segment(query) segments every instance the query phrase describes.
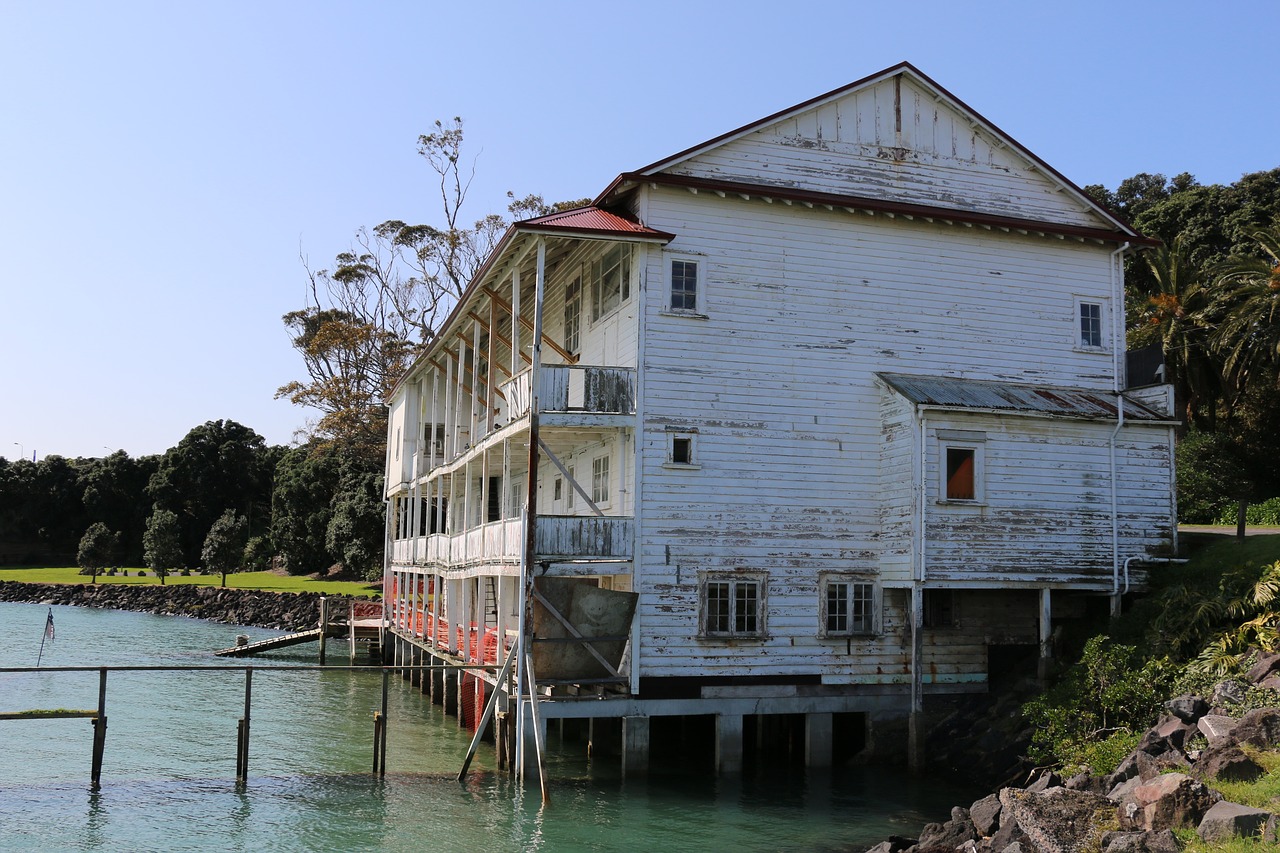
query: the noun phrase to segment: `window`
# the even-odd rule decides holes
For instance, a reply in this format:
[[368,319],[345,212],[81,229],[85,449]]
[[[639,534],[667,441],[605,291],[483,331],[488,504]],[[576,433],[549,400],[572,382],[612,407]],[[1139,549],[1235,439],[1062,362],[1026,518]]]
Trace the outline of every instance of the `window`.
[[763,580],[758,577],[719,577],[707,578],[703,588],[703,634],[710,637],[763,637]]
[[592,262],[591,269],[592,293],[592,322],[596,321],[629,299],[631,258],[629,246],[620,245],[605,253],[602,257]]
[[1102,307],[1100,303],[1086,302],[1081,302],[1079,307],[1080,327],[1080,346],[1090,348],[1102,348]]
[[954,447],[946,447],[946,499],[951,500],[975,500],[975,464],[976,450],[972,448]]
[[695,434],[687,432],[667,432],[667,465],[674,466],[697,467],[695,452]]
[[875,632],[875,584],[856,580],[847,576],[838,576],[823,577],[820,588],[821,595],[820,610],[823,636],[845,636],[857,634],[870,634]]
[[565,350],[576,355],[580,349],[581,303],[581,277],[575,279],[566,287],[564,309],[564,330],[563,334]]
[[608,456],[594,458],[592,465],[592,502],[598,504],[607,502],[610,498],[610,461]]
[[955,626],[955,617],[954,594],[952,590],[934,589],[925,589],[923,593],[923,627],[930,628],[949,628]]
[[979,503],[984,500],[984,451],[986,436],[983,431],[939,429],[936,434],[940,441],[940,483],[939,500],[943,502],[966,502]]
[[563,488],[563,483],[562,478],[558,477],[554,478],[553,495],[553,500],[558,501],[562,500]]
[[[567,491],[566,500],[566,504],[567,508],[572,509],[575,501],[575,490],[571,484]],[[568,475],[568,479],[576,482],[575,470],[575,466],[568,466],[567,469]]]
[[671,259],[669,268],[670,284],[670,310],[678,312],[694,312],[698,311],[699,261],[684,259]]

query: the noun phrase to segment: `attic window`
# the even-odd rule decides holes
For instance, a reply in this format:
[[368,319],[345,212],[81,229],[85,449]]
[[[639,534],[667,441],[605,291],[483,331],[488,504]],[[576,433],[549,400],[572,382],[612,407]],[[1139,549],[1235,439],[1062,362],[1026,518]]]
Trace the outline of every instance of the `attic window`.
[[591,263],[592,299],[592,322],[596,321],[612,311],[628,300],[630,295],[631,255],[629,247],[625,245],[618,245]]
[[976,452],[975,448],[946,447],[946,496],[948,500],[975,500],[975,462]]
[[939,429],[937,435],[939,442],[939,501],[945,503],[970,503],[979,504],[984,501],[984,464],[985,432],[971,430]]

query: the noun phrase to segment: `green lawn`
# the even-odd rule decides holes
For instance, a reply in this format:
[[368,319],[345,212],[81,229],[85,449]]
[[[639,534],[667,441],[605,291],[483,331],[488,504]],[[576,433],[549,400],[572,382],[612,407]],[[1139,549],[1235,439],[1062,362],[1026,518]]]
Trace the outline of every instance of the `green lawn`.
[[[227,575],[227,588],[251,589],[281,592],[313,592],[348,595],[369,595],[375,592],[380,592],[380,588],[363,582],[323,581],[304,576],[281,575],[270,572],[247,572]],[[89,576],[79,574],[79,569],[74,567],[24,568],[0,568],[0,581],[13,581],[33,583],[86,584],[92,582]],[[97,582],[101,583],[158,585],[160,581],[149,570],[146,576],[138,577],[139,568],[128,568],[129,575],[99,576]],[[171,574],[164,580],[167,585],[194,584],[204,586],[219,586],[221,582],[219,575],[198,575],[184,576]]]

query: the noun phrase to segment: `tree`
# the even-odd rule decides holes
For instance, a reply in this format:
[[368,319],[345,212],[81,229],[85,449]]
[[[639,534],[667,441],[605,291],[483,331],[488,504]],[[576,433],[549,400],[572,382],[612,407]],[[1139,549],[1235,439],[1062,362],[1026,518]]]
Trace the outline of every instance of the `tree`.
[[77,563],[82,569],[81,573],[91,575],[92,583],[96,583],[96,577],[100,570],[110,565],[118,544],[117,536],[102,522],[96,522],[89,526],[80,540],[77,556]]
[[153,570],[163,583],[169,571],[183,564],[184,556],[180,541],[181,529],[178,517],[174,512],[158,508],[149,519],[143,538],[144,558],[147,566]]
[[340,481],[340,461],[337,451],[328,445],[317,443],[294,448],[285,453],[276,468],[272,498],[272,515],[271,538],[286,570],[292,574],[304,574],[327,568],[334,560],[326,547],[326,534],[332,515],[331,505]]
[[146,497],[146,487],[160,460],[159,456],[130,457],[123,451],[118,451],[91,463],[81,470],[79,483],[83,490],[83,503],[87,516],[93,520],[104,522],[120,536],[120,559],[126,565],[138,565],[143,559],[142,539],[151,503]]
[[272,475],[276,455],[267,447],[263,438],[251,429],[233,421],[216,420],[194,427],[175,447],[164,453],[146,491],[157,508],[169,510],[177,516],[181,531],[183,562],[193,566],[199,561],[201,546],[211,525],[226,508],[233,508],[249,519],[252,528],[255,517],[260,525],[266,522]]
[[205,568],[219,572],[221,576],[221,586],[225,587],[227,573],[239,571],[243,564],[248,535],[247,523],[245,519],[237,516],[233,509],[227,509],[212,525],[205,539],[202,550],[202,558]]
[[1153,286],[1137,316],[1138,326],[1130,336],[1131,344],[1139,346],[1152,339],[1160,343],[1169,382],[1174,386],[1176,411],[1190,424],[1197,421],[1201,412],[1205,411],[1210,427],[1213,422],[1219,392],[1218,369],[1207,348],[1209,332],[1200,318],[1209,299],[1202,272],[1190,259],[1185,241],[1180,235],[1168,246],[1162,246],[1142,255],[1153,279]]
[[385,526],[385,508],[381,498],[383,478],[380,474],[350,472],[342,480],[332,503],[332,512],[326,531],[326,546],[328,551],[339,558],[345,568],[369,580],[374,580],[381,574]]
[[1212,344],[1221,355],[1224,374],[1236,390],[1254,383],[1263,383],[1275,390],[1280,376],[1280,225],[1253,232],[1262,256],[1233,258],[1221,267],[1217,281],[1215,299],[1210,311],[1218,321]]

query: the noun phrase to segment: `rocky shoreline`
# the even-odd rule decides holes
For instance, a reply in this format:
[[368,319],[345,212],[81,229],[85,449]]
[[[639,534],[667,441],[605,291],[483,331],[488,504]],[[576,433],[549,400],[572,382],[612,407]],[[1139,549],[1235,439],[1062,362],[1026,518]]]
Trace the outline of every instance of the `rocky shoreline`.
[[1280,815],[1225,800],[1210,784],[1216,781],[1254,781],[1266,773],[1248,751],[1280,751],[1280,708],[1242,708],[1248,683],[1271,687],[1280,684],[1280,654],[1262,653],[1243,681],[1225,681],[1216,686],[1209,700],[1188,693],[1164,703],[1165,714],[1111,773],[1097,776],[1084,772],[1065,780],[1053,771],[1039,771],[1025,787],[1006,787],[966,807],[953,807],[949,821],[925,825],[918,839],[892,837],[870,849],[867,853],[1075,853],[1092,849],[1104,853],[1176,853],[1183,848],[1173,829],[1194,829],[1205,842],[1224,841],[1237,836],[1280,844]]
[[[112,584],[108,583],[75,585],[28,583],[0,580],[0,602],[14,602],[91,607],[168,615],[178,615],[224,623],[288,631],[304,630],[318,625],[320,593],[307,592],[296,593],[233,589],[185,584],[159,585]],[[344,618],[351,601],[371,600],[364,596],[328,595],[328,607],[332,618]]]

